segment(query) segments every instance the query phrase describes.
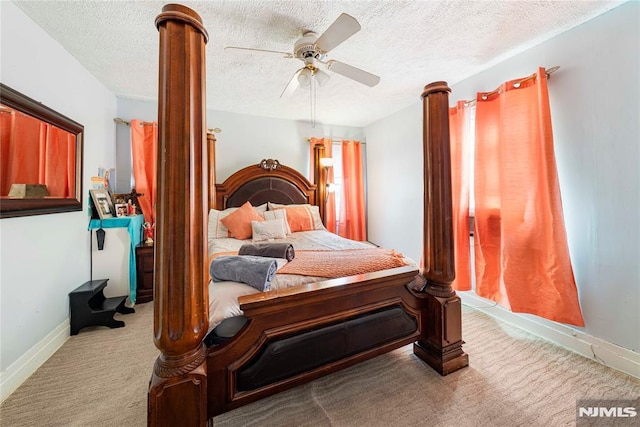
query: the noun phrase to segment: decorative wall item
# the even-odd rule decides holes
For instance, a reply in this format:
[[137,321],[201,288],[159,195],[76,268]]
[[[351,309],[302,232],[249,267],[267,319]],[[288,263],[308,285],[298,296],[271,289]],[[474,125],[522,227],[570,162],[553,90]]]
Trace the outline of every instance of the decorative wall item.
[[[82,210],[82,174],[83,126],[37,101],[0,83],[0,142],[4,151],[0,158],[0,218],[77,211]],[[10,190],[13,184],[29,185],[36,184],[45,185],[48,195],[42,198],[42,192],[31,193],[26,191],[18,196],[14,197],[18,189],[9,197]]]

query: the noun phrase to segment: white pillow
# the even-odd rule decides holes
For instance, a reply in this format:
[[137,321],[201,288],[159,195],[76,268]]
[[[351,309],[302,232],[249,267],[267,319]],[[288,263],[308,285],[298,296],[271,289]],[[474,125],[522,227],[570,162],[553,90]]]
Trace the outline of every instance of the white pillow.
[[264,203],[258,206],[253,206],[254,210],[255,210],[260,214],[262,214],[267,211],[268,207],[268,203]]
[[[232,208],[228,208],[222,211],[211,209],[209,213],[208,224],[208,240],[231,237],[228,228],[222,224],[221,220],[238,209],[234,207]],[[256,212],[263,217],[268,205],[266,203],[256,207],[253,207]]]
[[291,231],[287,220],[286,211],[281,209],[280,210],[266,211],[263,215],[265,219],[265,220],[269,220],[282,219],[284,222],[285,227],[285,231],[286,235],[291,234]]
[[273,220],[257,221],[251,221],[252,227],[252,240],[255,242],[282,238],[286,237],[284,221],[281,217]]

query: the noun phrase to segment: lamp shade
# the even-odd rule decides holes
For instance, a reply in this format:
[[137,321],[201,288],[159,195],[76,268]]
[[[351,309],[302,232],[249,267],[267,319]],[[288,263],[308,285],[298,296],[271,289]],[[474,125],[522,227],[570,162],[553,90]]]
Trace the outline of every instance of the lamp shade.
[[326,157],[322,157],[324,158],[320,158],[320,164],[322,167],[329,168],[333,166],[334,164],[334,159],[332,158]]
[[297,77],[299,83],[302,87],[306,87],[310,86],[311,83],[312,73],[308,68],[303,68],[300,72]]
[[313,75],[317,82],[320,87],[324,86],[329,79],[330,77],[327,73],[319,69],[316,69]]

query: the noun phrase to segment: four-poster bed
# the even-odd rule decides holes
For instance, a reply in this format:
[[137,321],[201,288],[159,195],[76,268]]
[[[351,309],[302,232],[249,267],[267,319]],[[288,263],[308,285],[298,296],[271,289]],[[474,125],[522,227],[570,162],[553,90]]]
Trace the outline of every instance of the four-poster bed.
[[221,184],[215,185],[215,137],[206,134],[204,91],[204,47],[208,36],[197,13],[179,5],[167,5],[155,21],[160,33],[160,68],[157,218],[155,256],[154,339],[160,353],[153,370],[148,397],[148,425],[206,425],[216,415],[414,342],[414,353],[444,376],[467,365],[469,359],[462,349],[460,300],[450,286],[454,276],[451,219],[448,113],[448,88],[443,81],[427,85],[423,94],[424,114],[424,272],[411,265],[248,295],[238,298],[246,323],[227,341],[208,346],[204,342],[209,328],[207,228],[208,209],[224,209],[250,203],[254,206],[266,203],[323,205],[325,186],[319,161],[322,149],[315,150],[315,177],[322,177],[315,186],[296,171],[269,159],[240,170]]

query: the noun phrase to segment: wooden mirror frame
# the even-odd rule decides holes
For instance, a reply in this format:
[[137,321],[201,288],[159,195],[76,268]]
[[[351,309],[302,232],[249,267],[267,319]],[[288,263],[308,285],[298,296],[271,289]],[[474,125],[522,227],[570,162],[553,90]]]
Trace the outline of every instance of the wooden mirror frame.
[[0,197],[0,218],[4,218],[77,211],[82,211],[82,190],[83,140],[84,126],[40,103],[1,83],[0,84],[0,103],[45,122],[49,123],[76,136],[75,183],[74,196],[67,198],[12,198]]

